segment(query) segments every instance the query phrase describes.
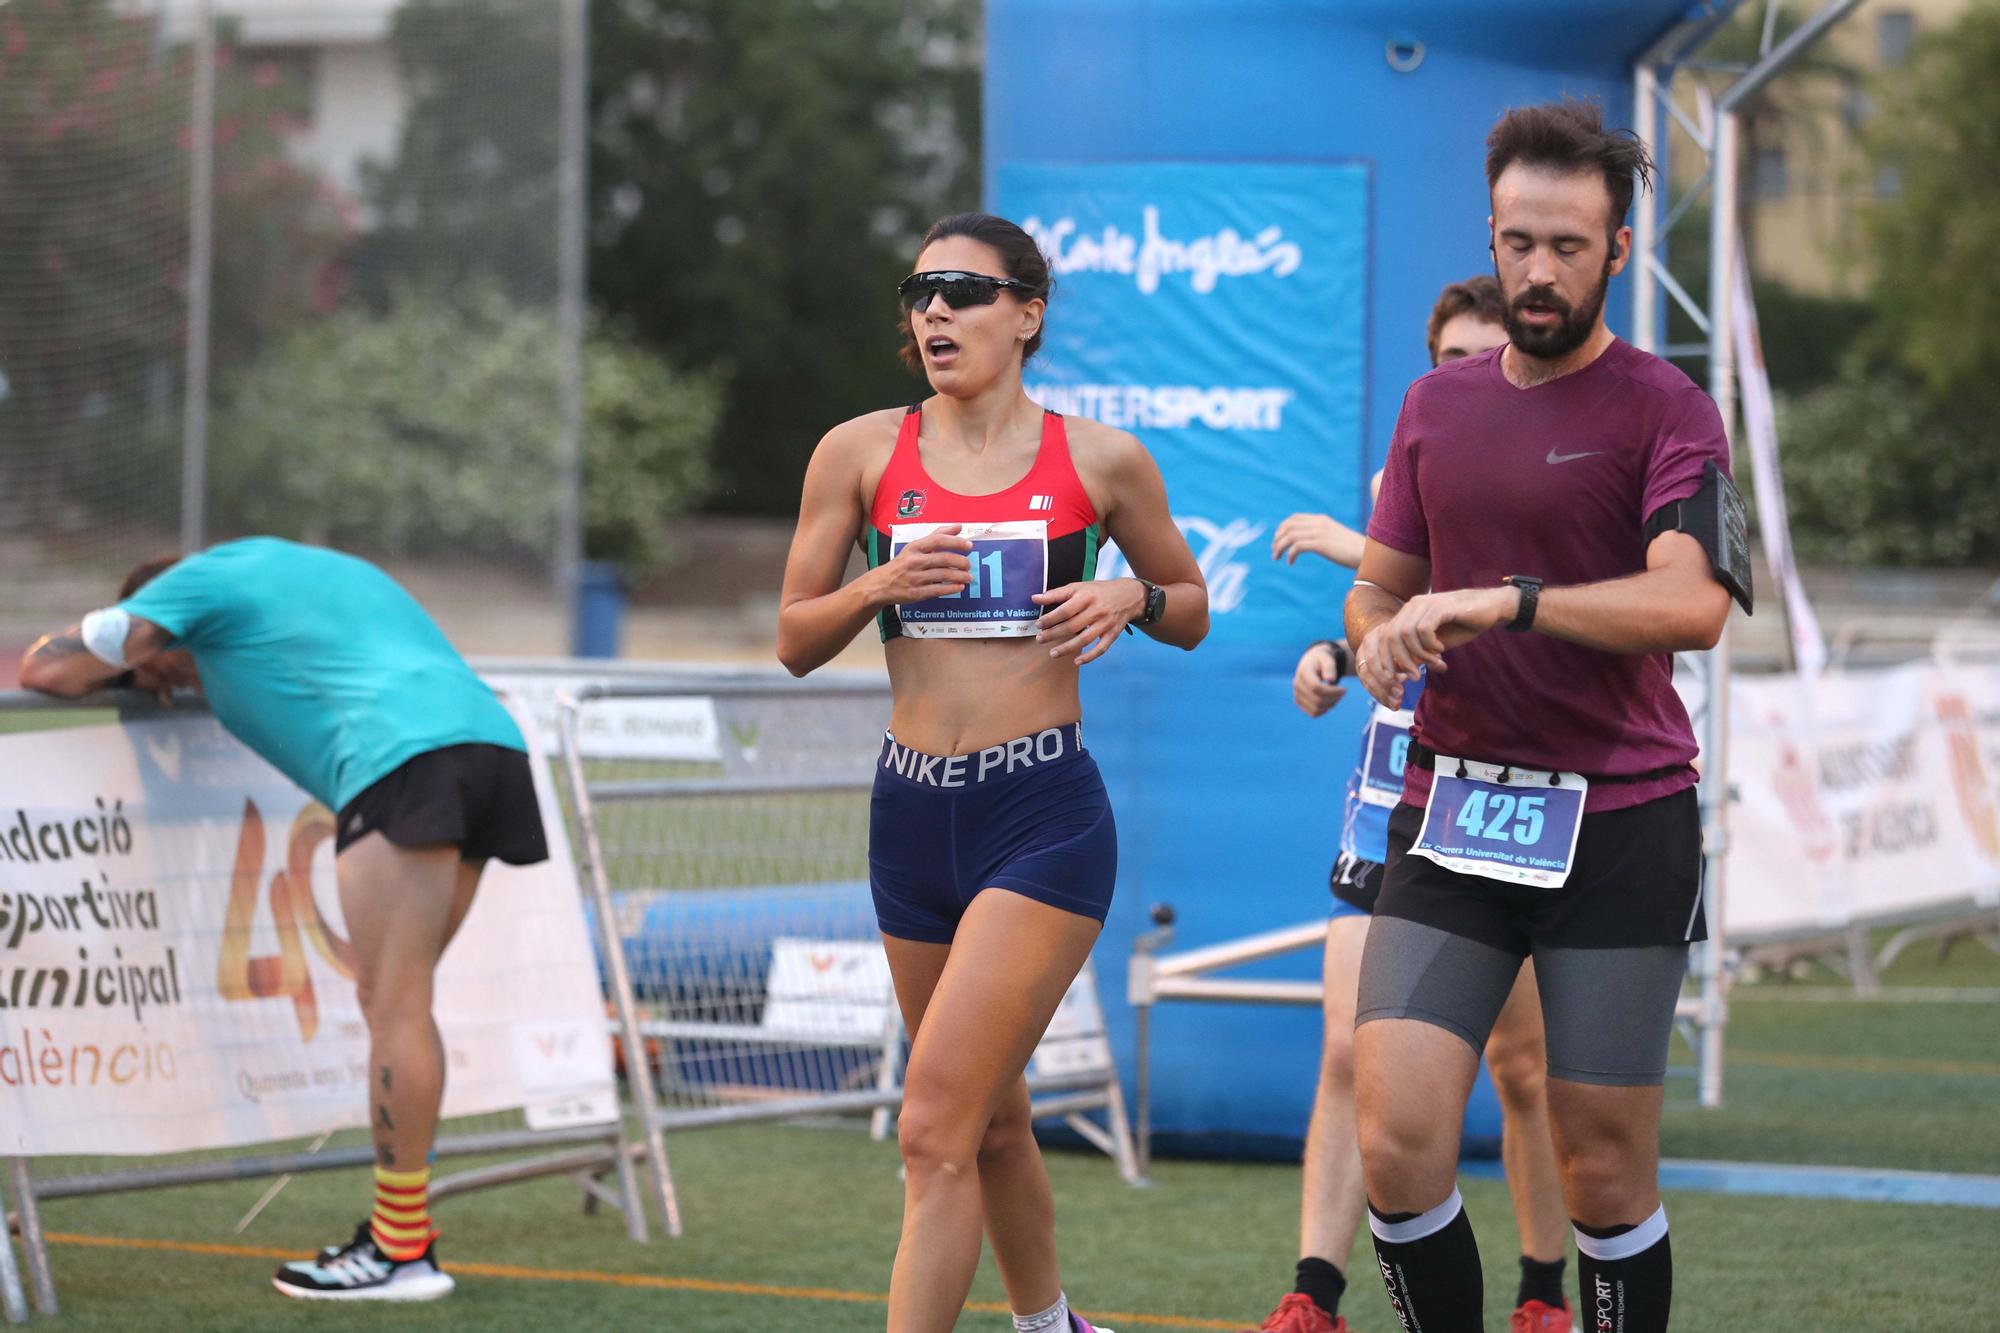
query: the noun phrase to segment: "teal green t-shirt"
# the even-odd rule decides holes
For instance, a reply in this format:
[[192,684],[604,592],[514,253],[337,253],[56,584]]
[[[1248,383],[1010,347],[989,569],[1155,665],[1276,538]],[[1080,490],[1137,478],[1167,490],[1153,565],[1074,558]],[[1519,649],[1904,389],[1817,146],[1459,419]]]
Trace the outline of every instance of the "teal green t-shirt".
[[522,733],[488,686],[475,674],[420,605],[383,571],[356,557],[265,536],[225,543],[184,559],[120,604],[128,613],[159,625],[193,655],[209,703],[221,725],[313,796],[337,812],[369,786],[419,753],[474,742],[525,751]]

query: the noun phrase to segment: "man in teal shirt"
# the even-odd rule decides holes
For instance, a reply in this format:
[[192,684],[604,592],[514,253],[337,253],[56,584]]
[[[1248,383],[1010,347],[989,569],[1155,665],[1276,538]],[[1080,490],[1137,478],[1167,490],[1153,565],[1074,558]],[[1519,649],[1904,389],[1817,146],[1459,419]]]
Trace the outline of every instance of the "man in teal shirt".
[[279,1269],[273,1284],[288,1296],[322,1300],[429,1300],[448,1294],[454,1283],[437,1265],[428,1206],[429,1160],[443,1088],[443,1046],[431,1013],[434,968],[470,905],[486,859],[529,865],[548,856],[532,776],[520,729],[419,604],[381,570],[355,557],[270,537],[225,543],[185,559],[144,564],[128,576],[117,603],[32,646],[21,664],[22,685],[69,698],[124,682],[166,695],[176,688],[200,689],[224,728],[336,813],[336,878],[355,955],[357,992],[371,1038],[370,1122],[376,1145],[375,1210],[349,1243]]

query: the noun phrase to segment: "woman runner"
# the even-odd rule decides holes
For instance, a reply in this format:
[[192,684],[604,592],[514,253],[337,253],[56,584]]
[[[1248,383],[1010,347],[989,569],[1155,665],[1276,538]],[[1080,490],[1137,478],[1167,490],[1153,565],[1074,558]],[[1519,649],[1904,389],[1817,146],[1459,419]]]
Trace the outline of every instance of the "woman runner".
[[[829,662],[873,618],[885,639],[894,708],[871,804],[870,883],[900,1006],[912,1040],[899,1128],[906,1206],[889,1296],[889,1333],[944,1333],[960,1316],[978,1262],[982,1221],[1022,1333],[1093,1333],[1067,1306],[1055,1257],[1052,1190],[1032,1134],[1024,1067],[1100,932],[1116,876],[1116,833],[1100,774],[1082,745],[1077,668],[1105,654],[1128,627],[1190,650],[1208,631],[1206,584],[1169,511],[1159,469],[1131,434],[1042,411],[1022,390],[1022,365],[1038,349],[1051,282],[1047,261],[1024,230],[996,216],[972,213],[943,218],[926,233],[915,272],[901,284],[903,358],[935,391],[921,406],[865,414],[828,432],[810,461],[781,601],[777,655],[796,676]],[[1113,538],[1139,577],[1093,582],[1100,543]],[[842,583],[855,544],[866,555],[867,571]]]

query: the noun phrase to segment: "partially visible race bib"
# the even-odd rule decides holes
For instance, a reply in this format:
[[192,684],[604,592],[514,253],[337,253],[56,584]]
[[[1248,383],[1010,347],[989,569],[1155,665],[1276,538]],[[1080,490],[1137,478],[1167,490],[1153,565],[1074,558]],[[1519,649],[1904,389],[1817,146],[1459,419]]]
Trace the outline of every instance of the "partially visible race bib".
[[1392,711],[1377,703],[1373,709],[1367,730],[1356,792],[1358,799],[1371,805],[1393,809],[1401,800],[1414,711],[1409,709]]
[[1589,782],[1576,774],[1520,769],[1437,755],[1425,819],[1411,851],[1453,871],[1511,883],[1548,888],[1562,887],[1571,871]]
[[[1047,520],[961,523],[961,535],[973,542],[970,586],[951,594],[898,606],[903,634],[907,637],[1032,637],[1044,609],[1030,599],[1047,589]],[[937,523],[894,524],[890,552],[892,560],[913,542],[945,525]]]

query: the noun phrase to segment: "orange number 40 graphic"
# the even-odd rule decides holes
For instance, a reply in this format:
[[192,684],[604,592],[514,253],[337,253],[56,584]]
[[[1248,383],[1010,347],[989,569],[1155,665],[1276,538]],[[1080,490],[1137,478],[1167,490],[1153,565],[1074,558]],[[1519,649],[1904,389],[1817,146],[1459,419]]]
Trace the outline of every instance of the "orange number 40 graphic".
[[284,869],[271,876],[268,895],[280,952],[276,955],[250,956],[252,929],[262,877],[266,845],[264,820],[255,802],[246,799],[219,957],[218,986],[225,1000],[251,1000],[284,996],[292,999],[303,1040],[311,1041],[319,1026],[317,1003],[300,935],[302,930],[320,956],[341,975],[351,979],[355,976],[353,946],[330,928],[319,913],[313,891],[310,867],[317,847],[335,834],[333,813],[317,802],[306,805],[291,825]]

